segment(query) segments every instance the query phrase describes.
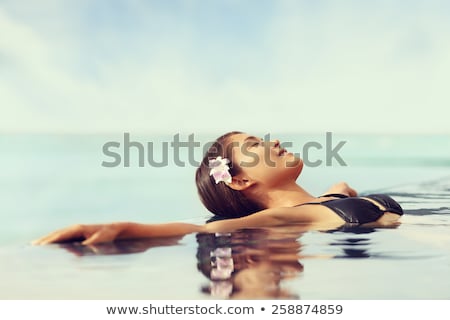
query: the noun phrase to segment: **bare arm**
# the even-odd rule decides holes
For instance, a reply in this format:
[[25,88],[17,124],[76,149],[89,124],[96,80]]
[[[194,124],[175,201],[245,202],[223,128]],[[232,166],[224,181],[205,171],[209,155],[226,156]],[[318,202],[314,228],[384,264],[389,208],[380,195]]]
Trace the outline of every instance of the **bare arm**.
[[240,218],[223,220],[212,222],[204,226],[207,232],[229,232],[243,228],[250,228],[280,226],[295,223],[301,223],[308,224],[314,222],[316,219],[310,210],[306,210],[305,207],[296,207],[294,208],[276,208],[263,210],[248,216]]
[[82,244],[87,245],[105,242],[109,242],[119,239],[133,239],[182,236],[192,233],[203,232],[209,233],[218,232],[230,232],[239,229],[244,228],[278,226],[294,223],[299,223],[308,224],[316,222],[319,216],[314,212],[316,208],[296,207],[294,208],[281,208],[267,209],[242,218],[230,219],[213,222],[203,225],[197,225],[185,223],[144,224],[128,222],[123,222],[104,224],[82,225],[83,224],[75,225],[56,231],[33,242],[33,244],[39,245],[62,242],[82,240]]
[[87,225],[79,224],[67,227],[53,232],[43,237],[32,242],[35,245],[82,240],[82,245],[87,245],[105,242],[110,242],[119,239],[136,239],[147,238],[166,237],[183,236],[190,233],[199,232],[203,231],[204,227],[192,224],[184,223],[147,224],[134,223],[129,222],[116,222],[118,223],[98,224]]

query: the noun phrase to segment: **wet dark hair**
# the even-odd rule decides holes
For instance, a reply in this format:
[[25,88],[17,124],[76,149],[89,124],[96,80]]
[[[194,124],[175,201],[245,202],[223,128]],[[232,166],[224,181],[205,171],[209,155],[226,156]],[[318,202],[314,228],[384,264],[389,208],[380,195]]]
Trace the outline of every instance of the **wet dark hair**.
[[216,183],[214,179],[210,174],[209,159],[215,158],[219,156],[229,159],[230,172],[231,176],[235,176],[241,172],[239,165],[233,162],[232,153],[233,148],[229,142],[231,135],[240,134],[243,132],[233,131],[220,136],[210,147],[206,153],[199,167],[196,172],[196,182],[198,194],[202,202],[208,210],[217,216],[225,218],[234,218],[246,216],[266,208],[258,202],[247,198],[241,191],[235,190],[229,187],[223,182]]
[[[232,287],[230,294],[230,296],[239,291],[233,284],[233,280],[232,279],[236,273],[249,267],[246,263],[241,262],[238,268],[237,260],[241,254],[242,255],[246,248],[258,248],[258,246],[265,245],[265,237],[267,234],[267,230],[263,229],[251,228],[253,229],[242,229],[235,231],[232,233],[214,234],[208,233],[196,233],[196,239],[198,244],[196,256],[197,260],[197,270],[201,272],[204,276],[208,278],[211,282],[209,286],[202,286],[201,292],[208,294],[213,294],[211,291],[211,284],[231,281]],[[210,254],[219,248],[231,248],[234,267],[229,279],[220,280],[211,278],[212,264],[216,256]],[[255,260],[261,257],[253,255],[252,258]],[[248,255],[244,253],[246,257]]]

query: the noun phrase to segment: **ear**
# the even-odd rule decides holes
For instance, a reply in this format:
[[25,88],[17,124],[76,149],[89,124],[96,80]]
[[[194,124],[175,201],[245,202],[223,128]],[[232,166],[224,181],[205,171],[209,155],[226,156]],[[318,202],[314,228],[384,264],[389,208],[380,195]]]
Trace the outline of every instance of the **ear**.
[[231,189],[239,191],[242,191],[250,187],[256,183],[256,182],[244,177],[235,176],[232,178],[232,182],[227,184]]

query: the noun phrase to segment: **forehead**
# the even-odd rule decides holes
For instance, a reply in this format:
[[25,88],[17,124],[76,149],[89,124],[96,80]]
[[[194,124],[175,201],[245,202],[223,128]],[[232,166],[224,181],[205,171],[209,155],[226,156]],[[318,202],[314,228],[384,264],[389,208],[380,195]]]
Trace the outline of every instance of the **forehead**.
[[255,136],[245,133],[238,133],[240,134],[235,134],[230,137],[229,138],[227,142],[227,148],[231,147],[231,153],[230,157],[235,161],[239,162],[244,153],[243,150],[248,143],[252,141],[256,140],[260,141],[261,139]]
[[229,140],[230,143],[237,143],[240,145],[246,142],[246,141],[255,139],[256,140],[261,140],[261,138],[245,133],[238,133],[240,134],[235,134],[230,137]]

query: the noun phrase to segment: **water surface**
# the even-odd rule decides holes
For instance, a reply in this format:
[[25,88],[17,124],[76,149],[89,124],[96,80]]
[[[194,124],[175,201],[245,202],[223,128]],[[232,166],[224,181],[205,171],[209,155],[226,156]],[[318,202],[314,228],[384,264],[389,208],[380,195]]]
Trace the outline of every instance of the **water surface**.
[[[35,247],[28,244],[31,240],[57,228],[76,223],[92,223],[116,221],[158,222],[177,221],[203,223],[210,216],[198,201],[193,180],[195,168],[190,166],[178,167],[172,164],[163,168],[133,166],[112,168],[102,167],[102,146],[107,140],[120,139],[120,135],[103,136],[3,135],[0,139],[2,154],[0,161],[0,216],[3,228],[0,237],[0,275],[2,299],[186,299],[273,298],[312,299],[449,299],[450,249],[450,169],[449,140],[447,136],[335,136],[348,141],[341,154],[348,166],[306,167],[298,182],[313,194],[320,194],[335,182],[345,181],[362,193],[387,192],[400,202],[406,211],[400,226],[394,229],[359,229],[330,232],[304,230],[300,227],[241,230],[229,234],[207,235],[188,235],[181,239],[159,239],[121,242],[87,248],[76,244],[54,245]],[[294,147],[312,139],[313,135],[281,135],[281,139],[294,141]],[[144,140],[164,141],[168,136],[144,136]],[[220,273],[212,271],[218,263],[223,269]],[[319,159],[321,153],[311,154]]]

